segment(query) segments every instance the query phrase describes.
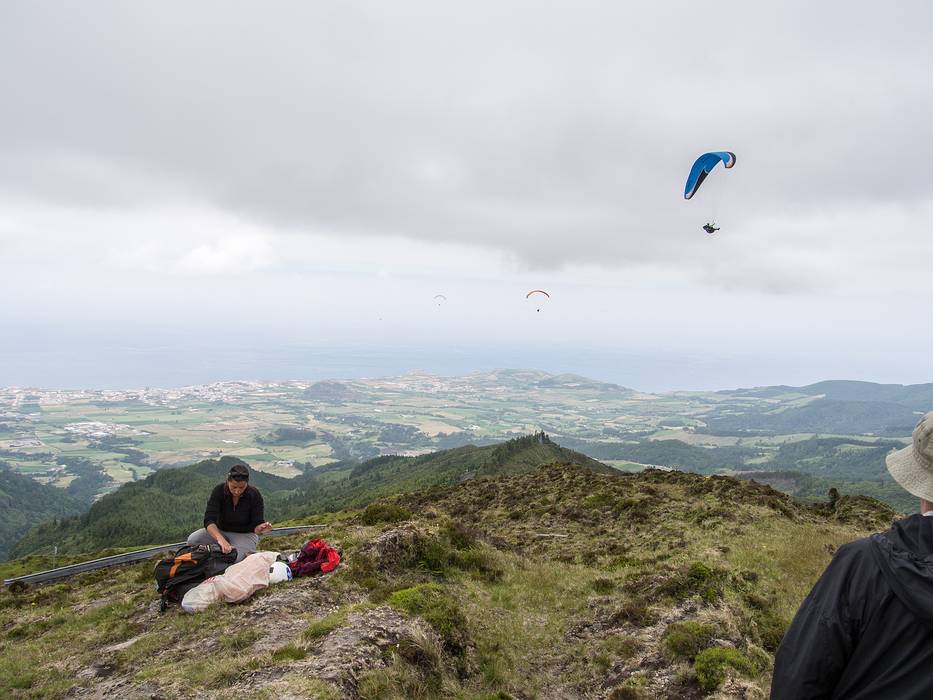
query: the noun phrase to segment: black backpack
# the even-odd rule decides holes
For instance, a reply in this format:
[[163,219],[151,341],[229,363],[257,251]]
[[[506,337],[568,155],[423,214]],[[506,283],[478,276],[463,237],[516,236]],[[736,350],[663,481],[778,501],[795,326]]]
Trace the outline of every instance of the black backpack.
[[200,544],[192,547],[187,545],[179,548],[174,556],[160,560],[155,567],[155,575],[157,590],[162,595],[160,607],[160,611],[164,612],[169,602],[179,603],[187,591],[195,587],[207,578],[221,574],[236,561],[237,553],[235,549],[225,555],[218,544]]

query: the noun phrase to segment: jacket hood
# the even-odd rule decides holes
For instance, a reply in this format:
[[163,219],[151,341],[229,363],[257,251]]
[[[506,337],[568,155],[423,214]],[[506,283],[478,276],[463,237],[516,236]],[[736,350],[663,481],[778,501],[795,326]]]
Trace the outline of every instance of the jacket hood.
[[917,514],[894,523],[891,529],[886,532],[872,535],[870,539],[873,557],[894,593],[904,605],[933,630],[933,517]]

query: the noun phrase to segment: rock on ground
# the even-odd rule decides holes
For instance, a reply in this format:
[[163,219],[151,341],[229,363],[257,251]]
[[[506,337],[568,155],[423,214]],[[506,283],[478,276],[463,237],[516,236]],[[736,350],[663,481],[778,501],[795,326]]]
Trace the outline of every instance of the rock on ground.
[[297,675],[319,679],[338,689],[342,697],[354,700],[358,698],[358,684],[363,675],[372,670],[387,667],[386,652],[397,648],[402,640],[411,640],[422,647],[426,646],[439,659],[442,648],[441,640],[431,626],[418,619],[408,619],[390,607],[383,606],[349,615],[345,623],[320,640],[308,653],[304,659],[297,660],[282,668],[257,671],[245,677],[236,685],[235,690],[247,694],[273,684],[282,688],[280,681]]

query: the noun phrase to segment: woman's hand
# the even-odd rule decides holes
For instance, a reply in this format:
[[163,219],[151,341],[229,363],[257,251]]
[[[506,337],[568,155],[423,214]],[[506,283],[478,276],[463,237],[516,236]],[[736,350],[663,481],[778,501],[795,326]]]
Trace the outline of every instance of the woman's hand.
[[254,530],[255,534],[259,535],[268,532],[270,532],[273,528],[270,522],[263,522],[255,527]]
[[224,538],[223,538],[218,541],[218,543],[222,550],[222,554],[229,554],[233,549],[229,542]]

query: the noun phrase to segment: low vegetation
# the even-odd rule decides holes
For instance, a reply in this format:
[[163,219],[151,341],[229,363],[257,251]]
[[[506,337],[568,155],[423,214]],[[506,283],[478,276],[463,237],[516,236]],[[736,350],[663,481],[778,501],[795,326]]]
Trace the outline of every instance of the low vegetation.
[[4,462],[0,462],[0,561],[5,559],[12,544],[25,534],[32,526],[41,521],[54,520],[77,514],[84,509],[85,504],[62,489],[39,483],[31,478],[12,471]]
[[[333,573],[272,586],[240,605],[224,605],[192,617],[174,609],[160,616],[152,584],[152,562],[92,573],[26,590],[0,592],[0,696],[14,698],[79,696],[401,698],[503,698],[536,697],[630,698],[767,697],[773,656],[788,621],[837,546],[869,532],[895,514],[871,499],[807,506],[756,482],[655,470],[626,475],[599,473],[576,464],[556,464],[495,479],[474,479],[376,501],[362,510],[332,514],[322,537],[342,547],[345,561]],[[297,549],[301,536],[262,540],[271,549]],[[22,563],[0,564],[0,573],[22,570]]]

